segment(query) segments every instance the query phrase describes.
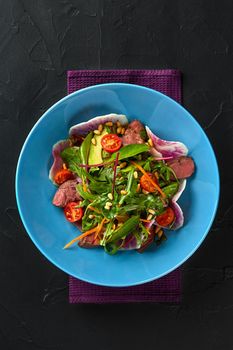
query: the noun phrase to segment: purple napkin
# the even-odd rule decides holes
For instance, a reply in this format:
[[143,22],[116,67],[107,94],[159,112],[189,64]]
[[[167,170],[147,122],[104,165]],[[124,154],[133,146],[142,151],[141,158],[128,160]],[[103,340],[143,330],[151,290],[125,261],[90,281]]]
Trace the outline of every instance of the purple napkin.
[[[169,274],[155,281],[137,286],[120,288],[97,286],[77,279],[71,276],[69,278],[69,303],[96,303],[100,304],[109,303],[149,302],[170,302],[177,303],[181,301],[181,270],[179,268]],[[181,75],[179,71],[170,69],[164,70],[82,70],[68,71],[67,76],[67,88],[68,94],[88,86],[105,83],[121,82],[126,83],[131,83],[145,86],[159,91],[169,96],[181,104]]]

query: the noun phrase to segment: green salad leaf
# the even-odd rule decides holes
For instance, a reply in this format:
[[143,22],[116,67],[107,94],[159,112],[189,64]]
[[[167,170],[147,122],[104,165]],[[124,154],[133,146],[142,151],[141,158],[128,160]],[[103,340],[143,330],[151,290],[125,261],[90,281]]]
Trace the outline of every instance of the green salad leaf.
[[[125,159],[128,158],[133,157],[141,153],[149,151],[149,146],[145,144],[130,144],[123,147],[118,151],[119,153],[119,160]],[[110,161],[112,161],[116,159],[116,154],[118,153],[113,153],[109,160]]]

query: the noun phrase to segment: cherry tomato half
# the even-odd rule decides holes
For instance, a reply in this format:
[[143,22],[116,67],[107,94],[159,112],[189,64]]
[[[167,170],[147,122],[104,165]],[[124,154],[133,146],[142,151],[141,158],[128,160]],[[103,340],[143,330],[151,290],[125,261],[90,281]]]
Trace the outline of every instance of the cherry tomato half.
[[160,215],[156,217],[156,221],[160,226],[165,227],[169,226],[174,221],[175,217],[175,215],[173,209],[169,207],[167,207],[165,211],[165,212]]
[[[154,185],[149,181],[145,175],[142,175],[141,179],[140,180],[140,184],[142,188],[148,192],[152,193],[156,191],[156,189]],[[155,176],[153,174],[149,173],[146,174],[157,184],[157,180]]]
[[77,204],[78,206],[80,202],[71,202],[67,204],[64,209],[64,213],[66,217],[66,219],[70,222],[74,222],[78,221],[82,218],[83,214],[83,208],[76,208]]
[[115,152],[119,150],[122,144],[122,141],[117,135],[113,134],[107,134],[103,136],[101,140],[101,144],[102,146],[105,151],[111,153]]
[[72,172],[67,169],[63,169],[59,170],[56,174],[54,178],[54,181],[59,185],[60,185],[66,181],[73,178],[73,176]]

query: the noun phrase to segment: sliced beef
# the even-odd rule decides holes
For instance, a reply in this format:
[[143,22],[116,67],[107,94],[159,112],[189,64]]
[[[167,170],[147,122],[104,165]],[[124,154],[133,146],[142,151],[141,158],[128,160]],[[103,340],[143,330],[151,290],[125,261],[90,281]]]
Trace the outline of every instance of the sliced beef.
[[128,127],[125,132],[124,136],[122,137],[122,141],[124,146],[130,144],[141,144],[145,143],[140,133],[144,130],[145,130],[144,127],[140,121],[136,120],[135,120],[130,123],[129,123]]
[[195,165],[193,159],[190,157],[183,156],[167,162],[168,166],[172,168],[176,175],[178,179],[183,179],[189,177],[193,174],[195,169]]
[[68,203],[72,201],[81,200],[81,198],[76,189],[77,181],[76,179],[74,180],[69,180],[63,183],[58,189],[53,199],[53,204],[56,206],[61,207],[65,207]]
[[95,239],[94,236],[95,238],[95,233],[94,233],[90,235],[85,237],[79,241],[78,245],[83,248],[93,248],[99,246],[99,242],[100,242],[98,238]]

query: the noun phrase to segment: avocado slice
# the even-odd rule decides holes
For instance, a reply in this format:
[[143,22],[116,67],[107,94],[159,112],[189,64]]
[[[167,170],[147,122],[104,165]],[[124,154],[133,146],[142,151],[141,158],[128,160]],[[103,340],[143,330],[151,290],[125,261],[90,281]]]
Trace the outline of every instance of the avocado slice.
[[96,139],[96,143],[95,145],[91,143],[88,160],[88,164],[91,165],[96,164],[100,164],[103,162],[102,155],[102,151],[101,140],[104,135],[108,134],[107,130],[105,129],[104,128],[101,134],[102,135],[94,135],[95,141]]

